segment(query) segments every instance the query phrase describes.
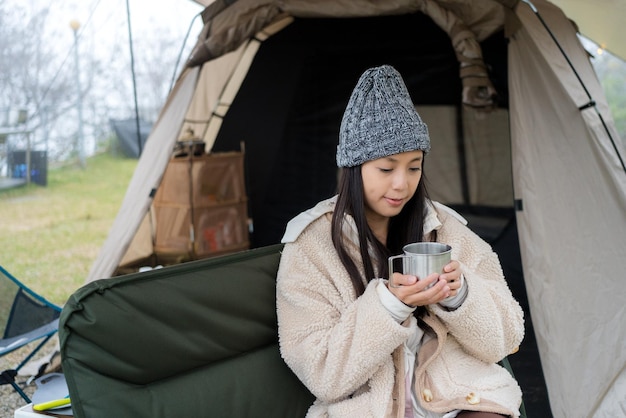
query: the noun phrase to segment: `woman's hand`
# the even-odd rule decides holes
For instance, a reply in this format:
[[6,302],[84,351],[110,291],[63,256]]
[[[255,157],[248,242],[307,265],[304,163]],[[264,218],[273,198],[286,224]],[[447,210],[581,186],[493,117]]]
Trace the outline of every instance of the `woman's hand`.
[[462,284],[461,279],[462,272],[460,266],[460,262],[453,260],[444,267],[443,272],[439,277],[440,281],[442,279],[446,281],[448,286],[450,289],[450,296],[456,296]]
[[395,272],[390,280],[395,286],[388,286],[390,292],[405,304],[409,306],[422,306],[437,303],[448,297],[456,295],[461,285],[460,279],[461,275],[460,265],[457,260],[453,260],[445,266],[442,274],[433,273],[420,280],[414,275],[406,275]]

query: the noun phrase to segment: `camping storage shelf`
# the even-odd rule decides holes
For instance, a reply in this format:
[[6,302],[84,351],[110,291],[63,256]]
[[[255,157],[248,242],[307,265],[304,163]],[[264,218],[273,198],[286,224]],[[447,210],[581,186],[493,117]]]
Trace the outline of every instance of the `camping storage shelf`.
[[162,181],[155,195],[153,206],[156,219],[155,244],[155,253],[161,264],[170,264],[193,259],[198,259],[240,251],[249,248],[247,204],[244,181],[242,152],[228,152],[205,154],[194,156],[172,157],[167,167]]

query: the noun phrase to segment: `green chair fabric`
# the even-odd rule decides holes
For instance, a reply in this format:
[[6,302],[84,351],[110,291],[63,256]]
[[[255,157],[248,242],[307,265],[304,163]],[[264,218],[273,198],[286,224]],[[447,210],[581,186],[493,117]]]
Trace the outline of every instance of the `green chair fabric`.
[[221,257],[191,262],[156,270],[92,282],[79,289],[70,297],[61,314],[59,332],[63,368],[70,394],[74,416],[78,418],[143,417],[297,417],[304,416],[314,398],[284,363],[279,354],[275,302],[275,279],[282,246],[276,245]]

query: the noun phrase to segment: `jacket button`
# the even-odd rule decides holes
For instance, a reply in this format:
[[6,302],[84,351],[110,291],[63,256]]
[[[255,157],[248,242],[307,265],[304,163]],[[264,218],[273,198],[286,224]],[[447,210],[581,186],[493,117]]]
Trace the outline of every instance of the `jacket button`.
[[425,402],[431,402],[433,399],[433,395],[430,389],[424,389],[422,393],[422,396]]
[[471,392],[466,396],[466,400],[469,404],[474,405],[480,403],[480,396],[472,392]]
[[518,352],[519,350],[519,346],[518,346],[514,348],[513,351],[512,350],[510,354],[514,354]]

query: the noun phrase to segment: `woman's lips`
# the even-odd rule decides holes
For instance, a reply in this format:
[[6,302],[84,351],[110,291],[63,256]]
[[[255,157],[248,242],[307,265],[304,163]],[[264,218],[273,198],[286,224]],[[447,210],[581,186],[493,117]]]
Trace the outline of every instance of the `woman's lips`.
[[401,206],[404,200],[402,199],[397,199],[386,197],[385,198],[385,199],[389,205],[394,206],[394,207]]

